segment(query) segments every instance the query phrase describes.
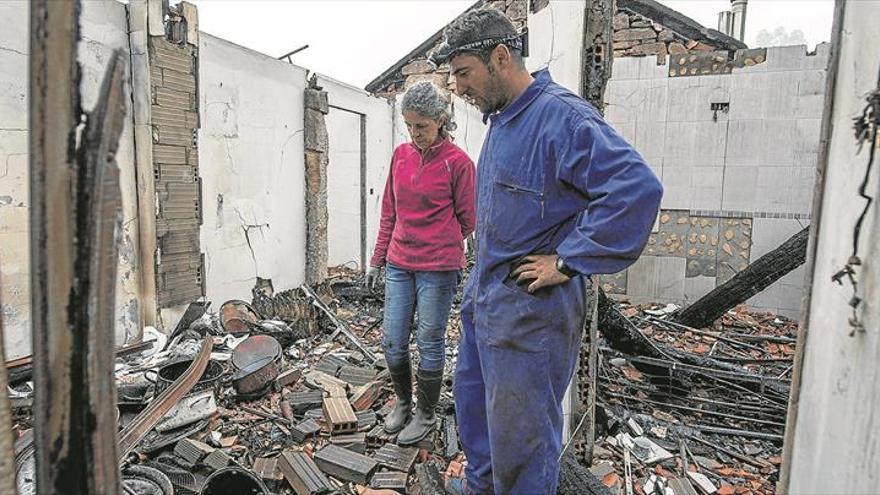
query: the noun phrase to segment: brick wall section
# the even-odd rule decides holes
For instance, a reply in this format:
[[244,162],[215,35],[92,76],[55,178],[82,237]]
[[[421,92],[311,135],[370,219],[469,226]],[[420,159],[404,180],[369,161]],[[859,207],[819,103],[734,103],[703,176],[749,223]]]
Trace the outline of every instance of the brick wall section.
[[[390,97],[403,92],[413,84],[423,80],[428,80],[440,87],[450,87],[449,68],[446,63],[435,71],[433,67],[427,60],[428,54],[433,53],[442,41],[442,37],[422,54],[413,58],[395,74],[389,78],[390,82],[382,88],[375,91],[376,96]],[[526,26],[529,4],[529,0],[489,0],[484,3],[484,6],[492,7],[502,11],[511,19],[518,30],[522,30]]]
[[306,267],[305,282],[311,285],[318,284],[326,280],[328,260],[328,240],[327,174],[329,142],[325,116],[329,111],[327,92],[318,86],[314,76],[305,91],[304,100],[304,133],[306,196]]
[[[613,19],[613,51],[615,57],[657,56],[657,65],[666,64],[668,55],[699,54],[728,49],[723,43],[714,43],[708,38],[697,40],[692,39],[642,15],[625,8],[619,8]],[[388,76],[383,86],[373,90],[377,96],[391,97],[404,91],[414,83],[423,80],[430,80],[440,87],[449,87],[449,79],[448,66],[444,65],[435,70],[426,58],[434,51],[442,40],[442,37],[423,53],[412,58],[395,73]],[[509,0],[491,0],[483,4],[502,10],[511,18],[518,29],[526,27],[528,11],[536,12],[548,6],[547,1]]]
[[614,39],[614,57],[657,55],[657,65],[665,65],[667,54],[678,55],[692,52],[709,52],[720,48],[702,41],[693,40],[674,32],[660,24],[639,14],[621,8],[613,19]]
[[190,42],[174,43],[162,37],[152,36],[149,41],[150,75],[152,94],[151,116],[153,151],[153,165],[156,196],[156,278],[158,307],[165,308],[188,303],[204,295],[204,267],[200,244],[201,207],[200,194],[201,186],[198,163],[197,130],[199,126],[197,79],[197,47]]

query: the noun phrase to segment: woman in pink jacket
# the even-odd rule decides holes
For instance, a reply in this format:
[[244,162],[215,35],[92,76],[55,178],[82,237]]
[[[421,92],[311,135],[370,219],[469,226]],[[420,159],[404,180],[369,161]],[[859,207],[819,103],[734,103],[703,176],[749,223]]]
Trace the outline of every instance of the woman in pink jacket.
[[[403,445],[415,444],[427,436],[437,423],[434,412],[440,393],[445,355],[445,335],[450,308],[465,264],[463,240],[474,231],[475,213],[474,164],[466,154],[449,139],[451,124],[447,101],[439,89],[428,81],[411,86],[402,99],[402,113],[412,142],[400,145],[394,153],[384,193],[380,229],[366,280],[369,286],[374,287],[381,270],[385,267],[384,352],[398,400],[396,406],[384,423],[387,433],[399,433],[398,443]],[[417,377],[417,411],[412,415],[412,376],[409,351],[410,332],[416,307],[419,315],[416,336],[420,359]]]

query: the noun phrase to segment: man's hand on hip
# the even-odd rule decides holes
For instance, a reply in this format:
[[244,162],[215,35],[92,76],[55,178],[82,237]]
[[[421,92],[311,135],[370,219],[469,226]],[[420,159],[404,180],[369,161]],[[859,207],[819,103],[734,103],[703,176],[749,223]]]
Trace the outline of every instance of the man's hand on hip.
[[518,284],[523,284],[531,280],[527,288],[528,293],[533,293],[541,288],[556,285],[567,282],[570,278],[557,270],[556,265],[557,255],[530,255],[524,257],[520,265],[512,271],[512,276],[515,277]]

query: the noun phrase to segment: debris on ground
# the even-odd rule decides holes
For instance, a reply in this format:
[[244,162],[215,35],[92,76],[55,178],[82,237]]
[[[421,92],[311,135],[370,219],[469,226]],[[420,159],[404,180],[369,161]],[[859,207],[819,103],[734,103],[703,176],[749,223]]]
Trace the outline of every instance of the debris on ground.
[[[270,280],[259,279],[249,301],[229,300],[211,312],[209,302],[192,303],[175,329],[167,335],[148,327],[144,342],[119,349],[116,368],[120,432],[133,444],[122,461],[125,490],[153,494],[340,494],[443,493],[442,476],[462,476],[466,462],[460,447],[451,390],[460,332],[459,295],[455,299],[447,335],[447,365],[436,430],[414,448],[400,448],[382,426],[395,401],[381,346],[383,292],[366,288],[360,273],[343,267],[331,269],[328,281],[320,285],[275,292]],[[677,373],[675,365],[656,358],[628,355],[604,346],[600,358],[596,440],[592,467],[581,466],[571,451],[563,457],[559,493],[665,494],[772,494],[778,474],[787,398],[775,387],[726,380],[723,371]],[[759,376],[784,384],[792,366],[796,325],[788,320],[736,310],[728,313],[714,329],[690,329],[670,321],[678,307],[668,306],[623,306],[622,312],[650,341],[679,351],[737,364]],[[19,493],[33,493],[32,396],[28,359],[7,363],[12,378],[9,392],[14,406]],[[192,381],[181,398],[167,404],[158,403],[185,380]],[[208,339],[211,355],[198,380],[192,375]],[[419,353],[414,344],[411,351],[417,362]]]
[[621,312],[649,339],[659,346],[741,367],[747,374],[683,365],[679,362],[624,354],[609,347],[602,348],[598,377],[597,428],[592,470],[616,494],[662,495],[709,494],[773,494],[778,479],[788,400],[789,376],[793,367],[797,329],[797,322],[773,315],[749,312],[740,307],[725,314],[711,329],[694,329],[675,323],[671,317],[677,309],[669,306],[621,306]]

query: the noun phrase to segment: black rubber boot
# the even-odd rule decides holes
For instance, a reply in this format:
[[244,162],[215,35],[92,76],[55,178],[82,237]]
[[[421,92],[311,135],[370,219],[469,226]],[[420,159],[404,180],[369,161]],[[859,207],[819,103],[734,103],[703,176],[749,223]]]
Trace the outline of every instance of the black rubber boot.
[[418,389],[416,414],[399,435],[397,440],[399,445],[412,445],[424,439],[436,426],[437,420],[435,413],[435,409],[438,402],[442,385],[442,370],[436,371],[425,371],[420,369],[417,374]]
[[411,412],[412,406],[412,375],[410,362],[408,360],[404,365],[389,368],[390,373],[394,389],[398,399],[394,408],[390,414],[385,418],[384,429],[386,433],[393,434],[402,430],[412,416]]

